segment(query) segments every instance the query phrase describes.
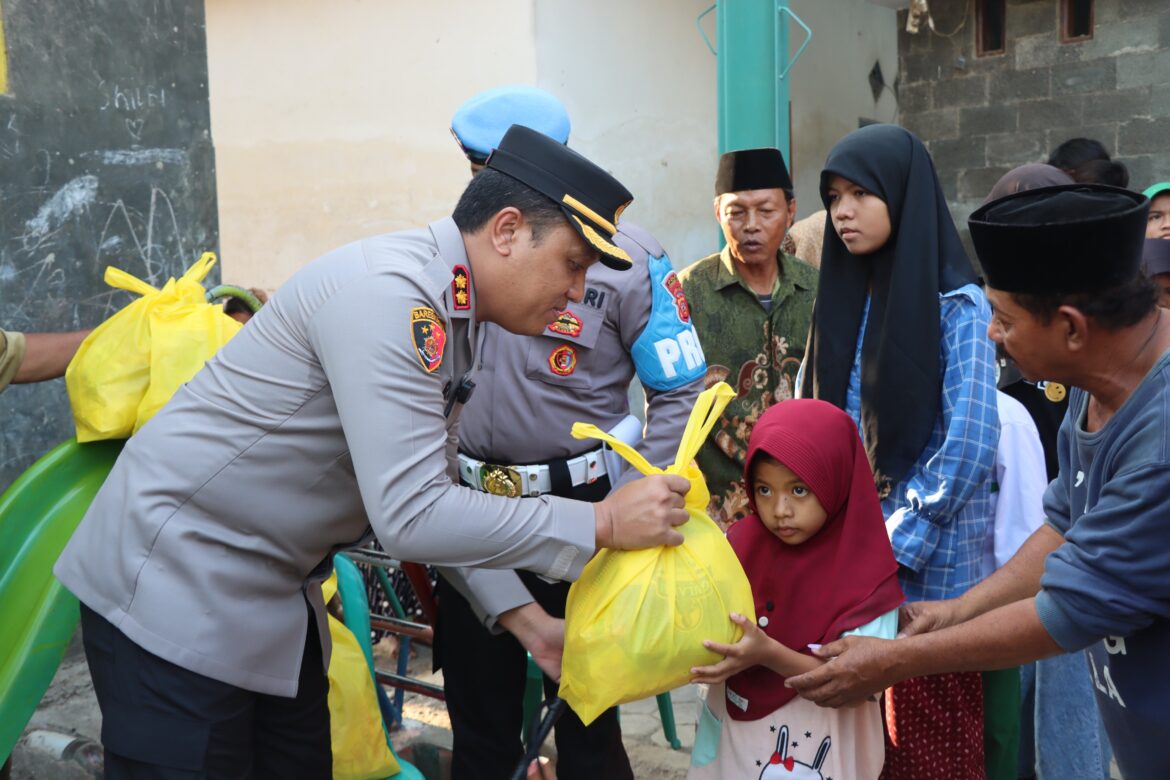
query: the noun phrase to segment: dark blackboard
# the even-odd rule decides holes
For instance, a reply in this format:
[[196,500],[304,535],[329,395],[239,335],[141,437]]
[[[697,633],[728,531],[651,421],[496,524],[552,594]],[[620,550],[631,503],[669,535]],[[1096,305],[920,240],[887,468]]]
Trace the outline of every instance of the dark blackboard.
[[[130,300],[129,294],[111,290],[101,281],[106,265],[114,265],[157,285],[182,272],[206,250],[217,250],[218,231],[207,81],[207,53],[203,3],[199,0],[0,0],[7,51],[8,93],[0,96],[0,328],[30,332],[70,330],[96,325]],[[7,486],[35,459],[73,433],[63,379],[37,385],[13,386],[0,395],[0,489]]]

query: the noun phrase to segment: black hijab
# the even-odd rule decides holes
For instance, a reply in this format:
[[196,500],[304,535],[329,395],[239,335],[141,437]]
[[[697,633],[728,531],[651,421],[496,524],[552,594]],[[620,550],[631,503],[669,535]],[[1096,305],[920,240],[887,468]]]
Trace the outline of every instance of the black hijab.
[[848,134],[831,151],[821,175],[821,196],[828,210],[827,187],[833,175],[840,175],[884,200],[889,210],[892,232],[884,247],[867,256],[851,256],[833,227],[831,215],[827,215],[818,292],[807,347],[802,396],[823,399],[843,409],[867,292],[871,290],[871,304],[861,352],[861,429],[878,488],[883,496],[910,471],[928,442],[941,404],[939,294],[973,282],[976,278],[953,223],[930,156],[921,141],[907,130],[891,125],[871,125]]

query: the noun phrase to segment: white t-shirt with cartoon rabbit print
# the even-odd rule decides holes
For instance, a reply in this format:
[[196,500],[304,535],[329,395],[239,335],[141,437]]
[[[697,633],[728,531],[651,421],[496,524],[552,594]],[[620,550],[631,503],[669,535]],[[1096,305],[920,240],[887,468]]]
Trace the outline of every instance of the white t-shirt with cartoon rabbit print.
[[[727,717],[725,684],[710,685],[700,716],[687,780],[877,780],[884,763],[884,747],[881,710],[878,702],[866,702],[855,707],[836,709],[822,708],[798,696],[765,717],[752,721],[739,721]],[[860,628],[843,635],[861,635],[892,639],[897,631],[897,610],[893,610]]]

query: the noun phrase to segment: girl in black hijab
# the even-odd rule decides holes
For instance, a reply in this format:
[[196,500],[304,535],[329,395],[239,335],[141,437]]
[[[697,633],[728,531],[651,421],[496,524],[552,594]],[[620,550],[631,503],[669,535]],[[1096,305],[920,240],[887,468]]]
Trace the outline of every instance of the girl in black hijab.
[[[874,474],[907,601],[958,597],[979,580],[982,546],[990,516],[991,475],[998,438],[993,343],[985,336],[991,313],[960,241],[927,150],[912,133],[892,125],[871,125],[848,134],[830,153],[821,177],[821,196],[828,210],[818,292],[802,378],[801,395],[826,400],[848,411],[858,423]],[[983,778],[982,692],[978,673],[911,679],[886,693],[887,726],[895,740],[887,744],[886,778],[918,777]],[[945,744],[968,746],[968,750],[948,750]]]

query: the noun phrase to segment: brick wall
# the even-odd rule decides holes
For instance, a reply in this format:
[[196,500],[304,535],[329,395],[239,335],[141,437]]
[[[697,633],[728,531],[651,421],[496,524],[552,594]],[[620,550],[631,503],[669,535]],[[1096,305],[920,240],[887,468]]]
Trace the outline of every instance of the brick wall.
[[932,33],[924,23],[919,34],[905,33],[905,10],[899,14],[899,122],[920,136],[930,149],[953,214],[964,235],[966,219],[1003,173],[1022,163],[1046,161],[1049,151],[1069,137],[1084,136],[1099,139],[1116,159],[1129,166],[1131,188],[1142,190],[1152,182],[1170,179],[1170,0],[1096,0],[1093,39],[1078,43],[1060,43],[1060,0],[1006,0],[1006,53],[976,57],[974,0],[929,0],[938,32],[951,33],[968,13],[964,28],[951,38]]

